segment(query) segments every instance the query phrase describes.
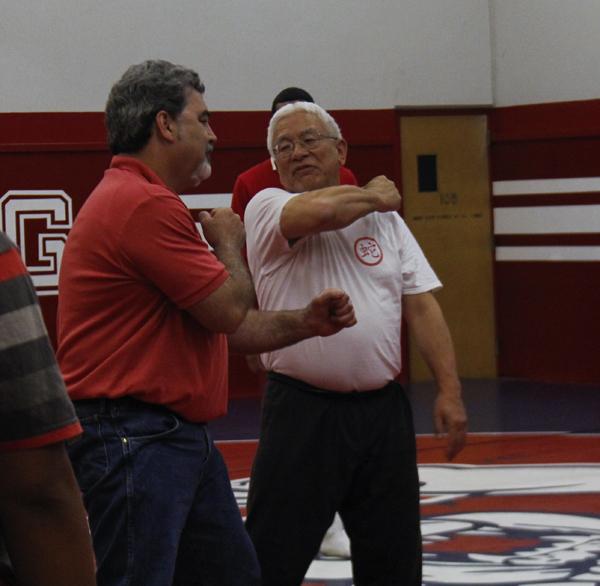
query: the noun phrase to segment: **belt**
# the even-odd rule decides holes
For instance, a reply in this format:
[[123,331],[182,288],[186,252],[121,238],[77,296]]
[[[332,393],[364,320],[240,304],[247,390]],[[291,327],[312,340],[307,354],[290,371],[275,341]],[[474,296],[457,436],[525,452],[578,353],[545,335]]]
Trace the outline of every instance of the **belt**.
[[111,398],[103,397],[91,399],[73,400],[76,411],[79,417],[94,414],[113,414],[120,411],[135,412],[133,411],[149,410],[170,413],[172,412],[166,407],[161,405],[149,403],[130,397]]
[[323,389],[309,384],[303,381],[277,372],[269,371],[267,374],[268,379],[288,386],[303,392],[313,393],[330,397],[342,400],[346,399],[351,400],[372,398],[391,391],[403,391],[402,385],[396,381],[391,381],[381,388],[357,391],[335,391],[327,389]]

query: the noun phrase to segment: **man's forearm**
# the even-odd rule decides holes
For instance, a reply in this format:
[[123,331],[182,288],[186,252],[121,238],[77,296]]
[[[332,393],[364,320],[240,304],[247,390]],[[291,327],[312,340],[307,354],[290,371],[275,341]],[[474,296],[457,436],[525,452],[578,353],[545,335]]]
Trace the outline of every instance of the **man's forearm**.
[[461,391],[461,385],[458,376],[454,349],[450,334],[445,322],[436,323],[436,328],[428,330],[431,335],[423,335],[422,331],[415,335],[418,347],[425,361],[433,374],[440,392],[456,393],[460,395]]
[[241,251],[233,246],[225,245],[214,248],[215,254],[221,261],[230,274],[223,284],[210,294],[187,310],[203,327],[210,331],[229,334],[235,332],[243,322],[249,309],[256,306],[256,299],[251,276],[241,255]]
[[231,246],[221,246],[214,249],[215,254],[226,268],[236,285],[237,301],[249,308],[256,306],[256,297],[253,282],[247,265],[242,255],[241,251]]
[[19,584],[23,586],[92,586],[96,584],[94,559],[91,539],[81,496],[63,445],[53,445],[43,448],[7,454],[2,457],[6,478],[1,487],[2,498],[0,510],[0,521],[4,538]]
[[416,296],[405,296],[406,318],[418,348],[422,356],[435,378],[439,392],[461,395],[461,384],[458,376],[454,348],[449,330],[440,308],[436,301],[430,293],[422,294],[421,300]]
[[315,335],[315,331],[306,320],[307,310],[303,309],[280,311],[259,311],[251,308],[248,312],[245,320],[235,333],[228,336],[230,352],[244,354],[255,354],[263,352],[267,352],[288,346]]
[[438,392],[434,405],[433,417],[436,434],[446,434],[446,456],[450,461],[462,450],[466,442],[467,418],[461,395],[461,386],[457,372],[455,355],[450,333],[439,305],[431,293],[404,296],[403,303],[408,323],[421,353],[433,374],[437,385]]
[[280,222],[282,234],[289,240],[300,238],[312,234],[344,228],[364,216],[380,209],[381,205],[381,199],[377,194],[356,186],[343,185],[329,187],[302,194],[290,200],[283,209]]
[[76,584],[80,586],[91,586],[96,585],[94,563],[88,526],[85,522],[83,506],[78,506],[73,499],[80,497],[74,492],[64,500],[47,502],[44,507],[24,509],[15,512],[19,525],[11,531],[8,546],[15,572],[23,586],[70,586]]
[[235,333],[229,336],[230,347],[232,351],[247,354],[253,354],[275,350],[314,336],[331,336],[343,329],[354,326],[356,322],[353,306],[347,294],[339,289],[329,288],[316,295],[304,309],[273,311],[261,311],[253,309],[248,312],[244,321]]

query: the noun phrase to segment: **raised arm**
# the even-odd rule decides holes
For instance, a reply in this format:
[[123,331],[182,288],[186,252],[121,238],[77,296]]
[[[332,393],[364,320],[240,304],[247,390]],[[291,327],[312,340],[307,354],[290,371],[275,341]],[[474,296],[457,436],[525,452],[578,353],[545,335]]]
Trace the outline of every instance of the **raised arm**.
[[400,208],[401,197],[394,183],[383,176],[377,176],[363,187],[348,185],[338,185],[303,193],[289,200],[283,208],[280,220],[280,228],[283,236],[289,240],[294,240],[308,235],[342,228],[348,226],[358,219],[372,212],[383,212],[394,211]]
[[239,217],[228,208],[218,208],[209,213],[203,212],[199,215],[205,238],[213,248],[215,254],[228,270],[230,276],[217,290],[188,310],[196,320],[206,328],[212,331],[226,333],[234,333],[246,317],[248,310],[256,305],[255,293],[251,277],[241,252],[245,237],[245,232]]
[[440,307],[432,293],[426,293],[403,296],[404,314],[411,332],[424,359],[435,378],[438,392],[434,407],[434,423],[436,432],[447,436],[446,456],[451,459],[461,451],[466,441],[467,418],[461,395],[461,385],[458,377],[454,349],[450,333]]
[[238,331],[228,337],[231,351],[244,354],[252,354],[270,351],[294,344],[304,339],[316,336],[327,336],[335,334],[344,328],[350,327],[356,324],[356,320],[353,307],[347,294],[338,289],[326,289],[316,297],[303,309],[276,311],[268,311],[250,310]]

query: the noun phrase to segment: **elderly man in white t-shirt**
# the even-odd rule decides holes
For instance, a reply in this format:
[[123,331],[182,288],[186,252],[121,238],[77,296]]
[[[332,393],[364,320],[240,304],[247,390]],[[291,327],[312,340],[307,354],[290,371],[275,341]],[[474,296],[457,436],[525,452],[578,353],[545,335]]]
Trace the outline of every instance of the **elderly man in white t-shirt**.
[[393,183],[380,175],[363,187],[339,185],[339,167],[345,163],[347,146],[334,119],[318,105],[300,102],[281,108],[270,121],[267,144],[286,190],[271,187],[256,195],[246,209],[248,259],[261,309],[272,310],[303,304],[326,286],[346,289],[353,301],[358,324],[331,337],[309,339],[290,347],[260,355],[269,376],[262,417],[260,442],[253,469],[248,502],[247,527],[261,562],[264,586],[299,586],[337,510],[351,541],[355,585],[421,585],[421,543],[419,509],[419,487],[411,409],[401,386],[395,381],[401,370],[401,320],[403,314],[438,385],[433,414],[437,431],[447,436],[447,458],[453,458],[465,444],[466,419],[450,333],[432,291],[442,286],[414,238],[397,212],[401,198]]

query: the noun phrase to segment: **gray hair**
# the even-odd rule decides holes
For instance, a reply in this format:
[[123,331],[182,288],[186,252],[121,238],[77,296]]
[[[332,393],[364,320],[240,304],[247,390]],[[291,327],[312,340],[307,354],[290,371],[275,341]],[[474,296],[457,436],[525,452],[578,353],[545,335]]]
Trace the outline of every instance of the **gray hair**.
[[336,121],[327,111],[317,104],[308,102],[294,102],[281,108],[274,114],[269,123],[267,134],[267,148],[272,158],[274,157],[273,144],[273,140],[276,127],[280,119],[295,112],[305,112],[313,114],[319,118],[326,126],[331,136],[339,139],[343,138],[340,128]]
[[150,60],[129,67],[120,80],[113,85],[108,98],[105,110],[105,122],[110,150],[113,154],[138,152],[145,146],[150,138],[156,114],[163,110],[173,117],[179,115],[185,107],[189,90],[195,90],[202,94],[206,91],[197,73],[190,69],[162,60]]

